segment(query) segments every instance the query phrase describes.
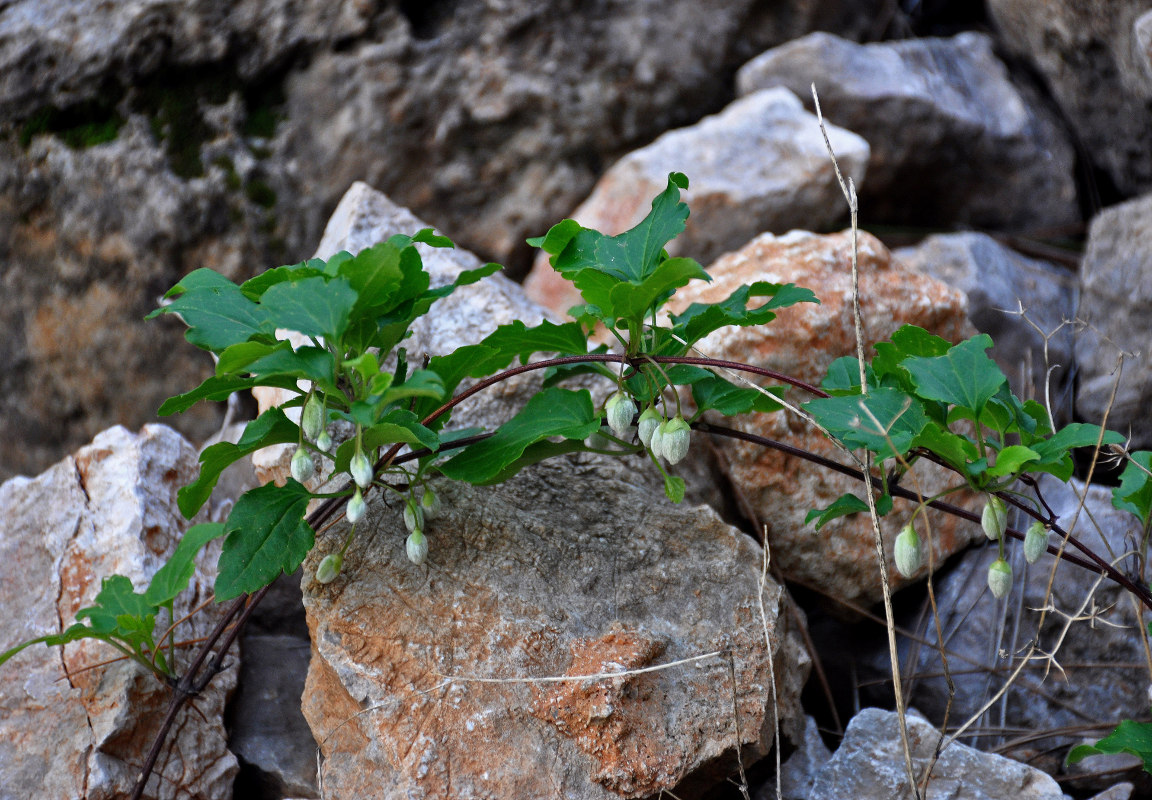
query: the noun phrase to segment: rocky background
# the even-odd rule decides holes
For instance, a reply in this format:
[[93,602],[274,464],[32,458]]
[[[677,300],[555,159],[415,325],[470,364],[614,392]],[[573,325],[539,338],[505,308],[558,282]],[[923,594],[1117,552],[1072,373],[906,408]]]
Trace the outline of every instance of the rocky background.
[[[860,193],[866,334],[874,340],[910,320],[951,338],[989,331],[1018,393],[1047,399],[1059,421],[1101,421],[1152,448],[1152,9],[1134,0],[13,0],[0,4],[0,487],[6,542],[61,526],[35,515],[37,504],[67,505],[89,497],[75,464],[99,463],[111,452],[148,489],[139,536],[155,538],[154,529],[176,530],[179,521],[149,522],[148,501],[170,511],[173,479],[190,469],[187,450],[149,427],[137,439],[123,430],[80,449],[109,426],[153,423],[160,401],[197,383],[212,369],[204,355],[182,341],[177,323],[141,319],[183,273],[213,267],[236,281],[278,264],[358,245],[351,219],[379,235],[417,222],[405,207],[470,250],[443,269],[471,266],[470,258],[507,264],[506,276],[462,301],[475,327],[504,321],[499,314],[560,314],[572,303],[523,241],[566,215],[607,230],[636,221],[670,169],[692,178],[690,226],[676,247],[707,265],[718,283],[769,278],[811,286],[824,301],[821,317],[782,316],[768,335],[707,341],[710,352],[812,376],[851,347],[842,228],[847,218],[815,119],[809,84],[817,84],[830,139]],[[638,721],[628,697],[701,695],[689,682],[613,685],[606,697],[523,692],[518,747],[564,740],[564,766],[539,762],[509,769],[509,783],[470,791],[535,797],[523,774],[558,776],[573,797],[643,796],[674,786],[679,796],[717,796],[713,783],[734,767],[710,703],[739,704],[735,735],[750,760],[771,752],[775,733],[764,714],[764,671],[776,664],[781,676],[786,798],[881,797],[903,767],[867,762],[868,752],[894,750],[890,719],[856,718],[859,705],[890,706],[885,647],[869,617],[877,596],[869,533],[847,521],[816,535],[802,525],[803,510],[845,492],[749,448],[718,447],[692,495],[721,511],[671,510],[626,557],[630,575],[662,552],[681,576],[733,574],[731,590],[714,608],[583,609],[556,630],[546,620],[557,611],[537,608],[505,642],[535,642],[521,661],[464,662],[498,671],[592,672],[613,659],[636,666],[712,648],[731,627],[741,662],[732,662],[744,688],[702,700],[703,710]],[[438,752],[472,746],[459,737],[459,725],[480,724],[478,736],[503,760],[509,744],[500,729],[485,728],[484,696],[437,729],[412,733],[412,714],[431,716],[419,676],[447,668],[426,621],[371,643],[400,666],[386,677],[364,665],[356,609],[447,603],[456,588],[406,582],[402,573],[349,599],[290,586],[249,631],[228,719],[231,751],[239,757],[236,797],[316,796],[315,739],[366,703],[401,704],[325,747],[337,766],[331,790],[361,797],[363,771],[387,763],[389,786],[440,797],[424,777]],[[1148,672],[1134,634],[1078,625],[1066,646],[1067,679],[1017,683],[968,740],[1052,774],[976,751],[957,748],[935,775],[968,786],[972,797],[1152,797],[1148,781],[1121,759],[1109,770],[1066,770],[1059,764],[1070,736],[1091,737],[1147,706]],[[1009,610],[975,595],[987,551],[972,551],[948,569],[937,590],[956,618],[944,620],[947,649],[969,670],[951,713],[966,716],[980,709],[1002,681],[1007,653],[1027,643],[1027,623],[1020,620],[1045,598],[1048,570],[1019,582]],[[448,520],[466,541],[482,537],[493,561],[471,565],[491,591],[483,612],[541,592],[565,574],[557,563],[538,586],[513,582],[501,569],[504,534],[550,525],[518,506],[515,494],[557,504],[548,492],[573,476],[600,486],[597,504],[621,478],[601,463],[562,466],[495,501],[488,515],[503,521],[476,532],[465,520]],[[912,704],[938,723],[947,704],[934,628],[921,611],[922,583],[900,594]],[[806,614],[771,584],[776,651],[746,632],[757,626],[758,549],[729,522],[751,532],[768,525],[776,565]],[[131,755],[117,730],[104,740],[77,737],[77,786],[110,775],[107,792],[128,774],[118,760]],[[216,727],[192,739],[210,744],[181,756],[188,764],[208,764],[189,796],[217,797],[237,773]],[[565,591],[601,593],[616,578],[617,549],[581,542],[556,545],[590,553],[586,580],[572,579]],[[198,409],[170,423],[198,446],[219,432],[223,409]],[[29,608],[4,640],[42,633],[68,610]],[[815,450],[819,440],[778,415],[746,423]],[[84,686],[50,689],[55,676],[26,679],[21,690],[46,707]],[[1101,545],[1121,552],[1136,541],[1129,517],[1102,524]],[[356,737],[425,737],[403,760]],[[471,340],[487,331],[448,324],[423,333],[425,343]],[[938,558],[962,550],[980,531],[941,527]],[[670,532],[691,526],[711,561],[688,561]],[[1111,623],[1137,625],[1125,597],[1099,597]],[[764,797],[775,796],[774,760],[749,768]],[[91,563],[80,531],[51,545]],[[1083,487],[1092,516],[1104,519],[1107,490]],[[1073,609],[1091,584],[1069,581],[1057,602]],[[588,728],[589,707],[627,710]],[[654,487],[630,486],[619,515]],[[677,595],[692,592],[667,576],[650,578]],[[29,571],[31,555],[4,559],[6,568]],[[7,786],[42,767],[13,766]],[[818,668],[803,697],[799,687],[814,657]],[[498,623],[481,614],[467,624],[487,631]],[[1031,735],[1060,728],[1059,744]]]

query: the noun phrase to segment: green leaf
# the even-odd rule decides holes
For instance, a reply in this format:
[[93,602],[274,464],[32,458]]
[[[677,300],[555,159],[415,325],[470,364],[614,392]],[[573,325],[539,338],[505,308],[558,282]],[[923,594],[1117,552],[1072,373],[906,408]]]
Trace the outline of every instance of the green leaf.
[[835,519],[863,512],[868,512],[869,508],[866,502],[853,494],[847,493],[842,495],[825,508],[810,510],[806,515],[805,524],[816,521],[815,530],[819,530],[829,522]]
[[272,337],[276,326],[266,309],[246,297],[235,284],[211,270],[201,269],[193,272],[169,291],[169,296],[176,292],[180,295],[169,304],[152,312],[145,319],[152,319],[162,314],[178,314],[189,327],[184,336],[190,343],[207,350],[219,353],[229,346],[259,336]]
[[711,277],[696,261],[686,258],[670,258],[663,261],[638,285],[628,282],[617,283],[610,291],[609,297],[611,313],[618,317],[638,320],[643,318],[652,306],[667,299],[675,289],[683,286],[693,279],[710,281]]
[[[698,410],[713,409],[726,416],[748,413],[752,411],[767,412],[779,410],[783,407],[772,399],[771,394],[767,395],[753,388],[740,387],[710,372],[707,376],[692,383],[692,395]],[[770,387],[766,391],[780,395],[783,391],[782,387]]]
[[[698,341],[717,329],[728,326],[747,326],[765,324],[776,318],[772,310],[804,302],[820,303],[811,290],[788,284],[777,284],[766,282],[756,282],[749,286],[741,286],[723,301],[713,304],[693,303],[680,314],[671,316],[674,324],[673,332],[690,345]],[[747,308],[749,300],[755,297],[770,297],[768,301],[752,309]]]
[[25,649],[36,644],[44,644],[48,646],[59,646],[86,638],[103,638],[94,636],[91,628],[82,624],[74,624],[63,632],[39,637],[26,641],[0,654],[0,666]]
[[[821,388],[833,396],[848,396],[861,394],[861,387],[859,365],[858,358],[846,356],[835,359],[829,367],[826,375],[821,384]],[[865,373],[869,385],[875,385],[873,370],[869,365],[865,365]]]
[[[148,601],[144,595],[135,592],[129,578],[121,575],[112,575],[103,579],[100,591],[95,600],[96,605],[78,610],[75,616],[79,620],[87,618],[93,631],[123,637],[130,637],[134,631],[139,631],[136,626],[126,627],[120,623],[119,617],[136,617],[142,619],[156,614],[159,608]],[[147,635],[151,636],[150,628]]]
[[1152,514],[1152,479],[1145,470],[1152,470],[1152,451],[1136,451],[1131,454],[1131,462],[1127,463],[1120,477],[1120,484],[1112,489],[1113,505],[1118,509],[1130,511],[1140,519],[1142,524],[1146,527]]
[[288,280],[300,280],[305,278],[326,275],[325,262],[320,259],[313,259],[306,262],[269,269],[257,275],[240,285],[240,290],[245,296],[254,301],[258,301],[266,290],[271,286]]
[[[909,451],[913,441],[929,422],[919,401],[897,389],[883,387],[874,390],[866,396],[849,396],[818,398],[803,405],[825,428],[851,448],[864,447],[874,452],[880,461]],[[863,404],[876,419],[875,423],[863,409]]]
[[238,443],[221,442],[204,449],[199,458],[201,468],[197,480],[178,491],[178,506],[186,518],[191,519],[209,498],[223,470],[243,456],[270,445],[298,441],[300,436],[299,427],[285,416],[280,408],[271,408],[247,425]]
[[284,486],[268,484],[249,491],[239,498],[225,524],[226,538],[219,562],[219,572],[215,585],[216,601],[222,602],[246,593],[252,593],[269,584],[282,572],[289,575],[296,570],[314,543],[314,531],[304,518],[311,493],[294,479],[288,479]]
[[507,481],[523,469],[539,462],[562,455],[575,452],[587,452],[589,449],[582,440],[570,439],[565,439],[557,442],[543,440],[529,445],[519,457],[506,465],[497,473],[474,485],[494,485]]
[[195,569],[194,560],[202,548],[210,541],[224,534],[225,530],[223,523],[202,523],[189,528],[166,563],[155,573],[144,595],[145,599],[155,607],[163,606],[171,601],[187,587]]
[[210,377],[196,388],[186,393],[171,397],[160,406],[157,415],[164,416],[184,412],[201,400],[218,401],[226,400],[234,392],[248,390],[257,385],[272,385],[284,388],[296,388],[295,380],[288,378],[279,379],[275,382],[263,381],[253,378],[234,375]]
[[933,357],[909,357],[903,361],[902,366],[907,369],[920,395],[927,398],[967,408],[979,414],[989,399],[996,395],[1006,380],[1000,369],[984,352],[993,345],[991,338],[985,334],[981,334],[953,347],[944,355]]
[[491,437],[471,445],[440,466],[440,471],[448,477],[473,483],[483,483],[517,459],[529,445],[552,436],[583,440],[600,428],[600,418],[593,407],[588,390],[573,391],[554,387],[542,391],[532,397],[520,412],[505,424]]
[[403,281],[403,274],[400,266],[401,250],[386,241],[362,251],[339,265],[337,272],[357,294],[353,313],[357,316],[368,314],[371,310],[388,308],[393,297],[399,289]]
[[935,453],[955,469],[965,472],[965,465],[976,460],[978,456],[978,451],[976,445],[965,437],[945,429],[936,422],[930,421],[913,441],[913,447],[923,447]]
[[340,339],[349,324],[351,311],[357,300],[357,293],[345,278],[311,277],[300,280],[283,281],[268,288],[263,294],[261,304],[277,328],[285,328],[312,337],[324,337],[334,342]]
[[1011,445],[1000,451],[993,466],[987,469],[985,474],[992,477],[1004,477],[1018,474],[1024,471],[1026,466],[1031,463],[1040,460],[1040,456],[1036,451],[1021,445]]
[[302,346],[294,350],[290,347],[276,350],[265,356],[256,359],[245,367],[245,371],[252,374],[263,385],[267,385],[268,379],[274,376],[309,380],[325,391],[335,395],[339,393],[335,377],[335,359],[327,349],[311,346]]
[[685,480],[675,475],[664,474],[664,485],[666,495],[670,501],[677,504],[683,501],[686,490],[686,485]]
[[425,369],[416,370],[401,384],[388,386],[381,395],[380,403],[386,405],[404,399],[412,397],[426,397],[438,402],[444,398],[445,388],[441,377],[436,371]]
[[1081,745],[1072,749],[1067,756],[1067,764],[1074,764],[1089,756],[1104,754],[1128,753],[1142,759],[1145,772],[1152,773],[1152,723],[1123,720],[1112,733],[1100,740],[1094,745]]
[[556,353],[564,355],[585,355],[588,351],[587,334],[577,322],[556,324],[546,320],[531,329],[518,319],[509,324],[501,325],[478,344],[493,349],[498,355],[482,362],[484,366],[475,368],[468,373],[473,377],[480,377],[507,366],[513,358],[519,357],[522,363],[528,363],[529,358],[536,353]]
[[[599,375],[613,382],[616,380],[616,373],[603,362],[578,362],[550,367],[544,371],[542,388],[547,388],[556,385],[567,379],[578,375],[589,374]],[[588,352],[596,354],[601,354],[609,352],[606,344],[602,344]]]
[[[432,450],[438,450],[441,441],[434,432],[420,424],[416,415],[405,409],[391,409],[381,422],[363,429],[361,436],[362,447],[366,453],[374,453],[378,447],[399,443],[408,444],[414,448],[423,447]],[[334,471],[345,472],[349,469],[350,461],[356,450],[356,440],[352,438],[342,443],[337,449],[334,459]]]

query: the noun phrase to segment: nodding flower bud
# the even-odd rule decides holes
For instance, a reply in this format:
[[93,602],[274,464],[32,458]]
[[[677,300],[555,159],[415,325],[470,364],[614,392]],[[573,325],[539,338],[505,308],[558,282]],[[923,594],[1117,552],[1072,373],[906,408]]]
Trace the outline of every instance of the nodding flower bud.
[[987,538],[993,541],[999,540],[1003,535],[1007,526],[1007,511],[1004,501],[995,495],[990,495],[984,507],[981,518],[981,525]]
[[417,528],[411,532],[406,541],[406,551],[408,559],[415,565],[421,565],[425,560],[429,549],[429,545],[427,540],[420,529]]
[[342,556],[338,553],[333,553],[324,557],[317,568],[315,578],[319,583],[328,584],[335,580],[342,568]]
[[312,477],[315,471],[315,464],[308,450],[303,446],[299,446],[296,450],[292,457],[290,465],[291,476],[297,481],[304,484],[308,479]]
[[346,510],[345,515],[349,523],[355,524],[363,517],[366,510],[366,503],[359,488],[357,488],[355,494],[349,502]]
[[411,532],[422,529],[424,520],[422,508],[411,496],[407,501],[403,513],[403,519],[406,528]]
[[323,403],[316,394],[311,393],[303,408],[301,418],[301,427],[305,436],[311,440],[316,440],[324,428],[324,414]]
[[441,502],[438,496],[430,487],[426,487],[424,492],[420,500],[420,504],[423,514],[425,520],[431,520],[439,515],[441,508]]
[[373,473],[372,466],[366,455],[361,451],[357,451],[350,460],[350,472],[357,486],[364,490],[371,484],[373,477]]
[[608,425],[615,434],[621,437],[626,434],[636,413],[636,404],[623,392],[618,391],[606,402],[605,409]]
[[323,452],[330,452],[333,443],[330,435],[326,430],[322,430],[315,440],[316,447]]
[[661,424],[652,438],[652,450],[654,455],[663,456],[670,465],[678,463],[685,457],[689,449],[691,428],[680,415]]
[[897,568],[903,576],[910,578],[918,571],[922,563],[921,542],[912,524],[908,524],[900,532],[895,540],[894,551],[895,560]]
[[1012,584],[1012,568],[1005,559],[998,559],[989,566],[987,577],[987,584],[993,595],[998,599],[1002,598],[1010,591]]
[[638,421],[638,431],[639,439],[645,447],[651,447],[653,436],[656,430],[664,420],[660,413],[653,408],[648,408],[641,415]]
[[1028,563],[1035,563],[1046,550],[1049,533],[1043,522],[1034,521],[1026,532],[1024,543],[1024,554]]

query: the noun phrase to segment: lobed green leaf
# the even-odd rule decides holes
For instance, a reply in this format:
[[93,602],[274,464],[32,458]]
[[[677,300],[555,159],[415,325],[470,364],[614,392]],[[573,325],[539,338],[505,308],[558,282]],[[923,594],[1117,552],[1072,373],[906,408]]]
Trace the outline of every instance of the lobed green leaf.
[[227,537],[219,561],[219,571],[215,584],[216,601],[222,602],[246,593],[252,593],[269,584],[281,573],[290,574],[296,570],[314,543],[314,531],[304,518],[311,493],[303,486],[291,478],[282,486],[268,484],[249,491],[239,498],[226,521],[224,533]]

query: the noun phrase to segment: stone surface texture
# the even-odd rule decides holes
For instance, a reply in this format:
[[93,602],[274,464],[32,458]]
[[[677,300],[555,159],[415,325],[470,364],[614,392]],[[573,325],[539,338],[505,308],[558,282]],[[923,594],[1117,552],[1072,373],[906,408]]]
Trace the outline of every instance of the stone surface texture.
[[[849,797],[858,800],[884,800],[910,797],[897,714],[869,707],[863,710],[849,723],[843,742],[826,767],[818,775],[808,800],[842,800]],[[1052,777],[1027,765],[999,756],[982,752],[954,742],[942,751],[932,770],[926,796],[930,800],[1004,800],[1010,798],[1021,800],[1065,800],[1065,795]],[[915,774],[920,776],[928,765],[941,738],[940,733],[922,718],[909,714],[906,718]]]
[[[1033,663],[1016,678],[1001,701],[979,720],[979,728],[1028,730],[1037,737],[1013,748],[1008,754],[1049,771],[1061,771],[1061,761],[1069,748],[1085,737],[1065,734],[1064,729],[1094,723],[1114,725],[1148,703],[1146,657],[1136,634],[1140,627],[1135,600],[1122,588],[1078,566],[1061,561],[1053,577],[1054,556],[1045,555],[1034,565],[1026,564],[1019,541],[1009,541],[1008,556],[1015,582],[1006,604],[995,600],[986,589],[986,572],[997,551],[993,546],[971,551],[937,579],[936,593],[955,690],[950,719],[964,721],[975,715],[998,690],[1026,652],[1028,643],[1039,637]],[[1095,485],[1086,492],[1083,510],[1078,509],[1085,485],[1074,479],[1066,485],[1046,475],[1040,479],[1041,492],[1063,526],[1085,545],[1109,561],[1139,547],[1139,522],[1133,514],[1111,508],[1111,489]],[[947,696],[932,615],[901,621],[921,637],[922,645],[905,640],[901,645],[905,683],[912,703],[934,721],[942,719]],[[1135,559],[1128,557],[1117,562],[1120,571],[1132,571]],[[998,744],[995,737],[981,736],[975,743],[984,748]],[[877,671],[887,672],[887,652],[877,656]],[[1013,523],[1020,530],[1027,528],[1027,517]],[[1042,654],[1052,651],[1056,663],[1047,663]],[[1049,543],[1059,545],[1059,538],[1053,534]],[[1042,621],[1039,609],[1049,608]]]
[[[670,255],[689,256],[706,265],[724,253],[735,250],[762,232],[783,233],[796,227],[827,228],[845,218],[847,210],[815,116],[805,112],[797,96],[778,87],[754,93],[690,127],[665,133],[651,144],[624,157],[604,174],[589,197],[570,216],[581,224],[614,236],[634,226],[650,212],[652,199],[666,187],[670,171],[685,172],[691,184],[682,195],[692,210],[685,231],[667,247]],[[540,253],[524,285],[529,296],[560,314],[582,301],[571,283],[561,278],[548,263],[547,254]],[[860,185],[870,156],[867,143],[849,131],[829,125],[828,133],[843,173]]]
[[1093,220],[1080,273],[1080,302],[1077,316],[1088,325],[1077,333],[1076,358],[1080,372],[1076,408],[1083,419],[1098,423],[1103,419],[1118,377],[1116,371],[1120,349],[1127,353],[1107,422],[1107,427],[1133,437],[1132,449],[1152,449],[1152,416],[1148,411],[1152,401],[1152,232],[1152,194],[1107,209]]
[[872,148],[865,181],[857,181],[863,220],[926,226],[944,218],[954,224],[1007,230],[1055,228],[1080,221],[1074,181],[1074,150],[1053,114],[1045,110],[1037,95],[1013,83],[1005,66],[994,56],[992,39],[980,33],[963,33],[948,39],[929,38],[861,45],[829,34],[814,33],[765,52],[741,68],[736,82],[741,95],[779,85],[791,89],[812,109],[811,86],[814,80],[826,119],[864,137]]
[[[0,626],[0,642],[6,647],[71,626],[79,609],[92,605],[104,576],[127,575],[141,591],[175,546],[188,524],[176,507],[176,490],[196,475],[196,451],[174,431],[162,426],[146,426],[138,435],[115,427],[35,478],[15,478],[1,485],[0,564],[6,612]],[[166,710],[170,694],[166,686],[132,662],[113,660],[117,653],[101,642],[86,640],[58,649],[37,645],[20,653],[0,669],[0,783],[4,797],[99,799],[127,796]],[[212,800],[231,797],[237,759],[227,750],[222,718],[225,699],[236,683],[234,660],[189,707],[180,712],[146,796]],[[210,598],[219,544],[202,551],[190,590],[177,599],[176,612],[180,617]],[[216,622],[210,607],[176,630],[179,641],[205,635]],[[177,668],[189,660],[188,650],[177,653]]]
[[1000,41],[1010,52],[1025,57],[1039,72],[1077,135],[1084,155],[1105,172],[1122,194],[1129,196],[1152,191],[1152,78],[1146,32],[1148,5],[1144,0],[1060,0],[1038,4],[1023,0],[989,0],[988,11]]
[[[736,360],[774,370],[817,386],[836,357],[856,355],[852,314],[851,232],[825,235],[794,231],[784,236],[762,235],[737,252],[726,255],[708,267],[714,281],[691,285],[677,294],[669,310],[675,313],[693,302],[719,302],[741,285],[755,282],[792,283],[812,289],[822,304],[802,304],[779,310],[777,319],[765,325],[717,331],[698,344],[700,352],[710,357]],[[790,577],[812,584],[836,597],[870,603],[881,598],[871,521],[864,514],[832,521],[818,532],[803,522],[808,509],[823,508],[845,492],[860,492],[860,483],[781,452],[742,441],[716,439],[730,466],[730,477],[767,529],[774,561]],[[964,295],[927,276],[899,268],[880,241],[866,233],[859,234],[860,297],[865,343],[884,340],[904,323],[915,324],[954,342],[973,334],[966,317]],[[789,411],[744,416],[733,423],[741,430],[774,439],[847,464],[850,459],[810,425]],[[978,526],[932,513],[935,564],[984,535]],[[895,588],[909,582],[895,571],[890,544],[913,510],[899,500],[895,512],[884,519],[890,575]],[[957,483],[942,470],[923,463],[915,468],[927,495]],[[811,399],[796,388],[785,396],[796,404]]]
[[[796,740],[804,726],[798,698],[809,667],[782,589],[768,577],[762,596],[771,648],[766,645],[758,596],[761,552],[752,539],[723,523],[710,508],[673,506],[664,499],[658,476],[640,459],[621,464],[596,457],[543,461],[501,486],[476,488],[449,482],[437,486],[445,512],[428,526],[430,553],[424,569],[407,562],[399,505],[373,501],[336,582],[322,587],[311,578],[316,565],[347,533],[338,525],[305,562],[304,594],[314,649],[303,708],[325,756],[322,778],[325,796],[502,797],[641,798],[672,789],[681,797],[695,797],[733,770],[737,745],[746,764],[767,753],[774,738],[774,710],[786,735]],[[649,668],[722,650],[730,654],[622,678],[581,676]]]
[[989,334],[995,343],[989,353],[1006,374],[1015,393],[1022,397],[1035,399],[1049,406],[1059,425],[1072,421],[1075,326],[1080,284],[1075,273],[1044,261],[1025,257],[1004,246],[988,235],[977,233],[932,235],[915,247],[900,248],[892,254],[904,266],[937,279],[967,294],[969,320],[978,331]]

